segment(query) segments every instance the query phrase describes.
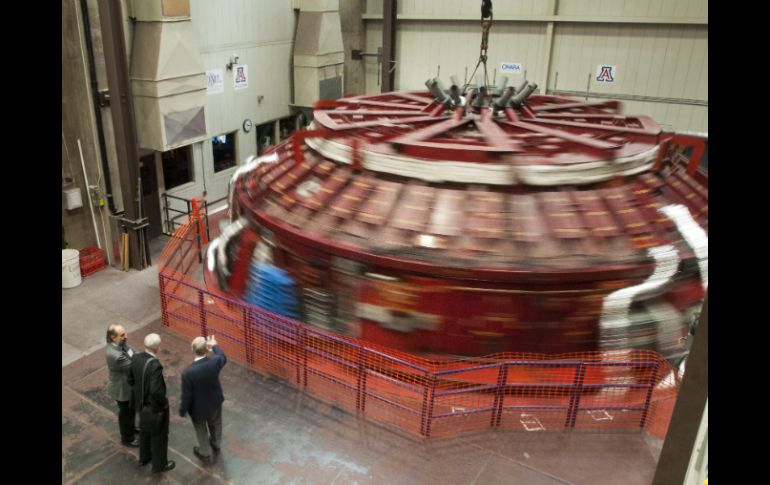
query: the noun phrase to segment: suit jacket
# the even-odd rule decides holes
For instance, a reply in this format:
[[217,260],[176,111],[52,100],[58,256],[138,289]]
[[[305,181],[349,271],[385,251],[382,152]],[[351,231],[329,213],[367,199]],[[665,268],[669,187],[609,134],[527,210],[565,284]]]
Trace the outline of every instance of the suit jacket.
[[138,412],[144,407],[149,406],[153,412],[160,412],[168,408],[168,402],[166,394],[166,387],[163,375],[163,368],[158,359],[154,358],[147,366],[146,372],[144,374],[144,393],[142,396],[142,381],[143,371],[146,361],[152,357],[149,353],[145,352],[134,354],[131,363],[131,370],[128,380],[133,387],[135,399],[135,407]]
[[182,395],[179,412],[183,418],[188,412],[194,421],[204,421],[212,417],[224,400],[223,394],[219,378],[220,372],[228,360],[220,346],[216,345],[212,349],[214,355],[208,356],[194,362],[183,371],[181,376],[182,386]]
[[128,353],[128,345],[119,346],[113,343],[108,343],[106,349],[106,360],[109,371],[107,391],[110,397],[118,401],[130,401],[132,390],[128,380],[131,364],[131,358]]

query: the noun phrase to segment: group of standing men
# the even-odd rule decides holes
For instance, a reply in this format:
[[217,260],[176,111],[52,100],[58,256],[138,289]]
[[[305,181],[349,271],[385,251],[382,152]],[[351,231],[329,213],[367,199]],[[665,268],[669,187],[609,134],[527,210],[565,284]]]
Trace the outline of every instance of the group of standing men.
[[[152,462],[152,471],[158,473],[174,469],[175,462],[167,459],[168,439],[170,416],[162,365],[158,359],[161,337],[155,333],[148,334],[144,339],[145,352],[137,352],[127,344],[127,336],[124,328],[117,323],[108,326],[106,337],[107,343],[106,358],[109,371],[108,394],[117,401],[119,411],[118,418],[122,445],[139,448],[139,466]],[[197,336],[191,343],[195,361],[182,372],[182,395],[179,410],[180,416],[190,415],[200,445],[193,448],[194,454],[205,463],[210,462],[213,454],[220,451],[222,432],[221,410],[224,399],[218,375],[228,360],[213,335],[206,339]],[[135,415],[139,413],[139,430],[135,426]]]

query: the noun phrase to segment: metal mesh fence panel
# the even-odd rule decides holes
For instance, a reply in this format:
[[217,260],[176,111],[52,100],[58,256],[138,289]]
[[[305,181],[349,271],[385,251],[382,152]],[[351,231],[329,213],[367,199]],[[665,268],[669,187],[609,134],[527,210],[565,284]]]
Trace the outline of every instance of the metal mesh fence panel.
[[565,429],[640,429],[661,438],[665,436],[678,388],[671,366],[660,354],[645,350],[628,350],[550,355],[518,353],[504,353],[463,359],[431,360],[396,351],[361,340],[338,335],[211,291],[192,276],[200,269],[202,248],[197,242],[200,218],[191,217],[190,221],[179,229],[161,255],[159,269],[163,323],[175,332],[189,338],[214,334],[229,357],[250,368],[278,377],[318,398],[375,421],[421,436],[449,436],[491,428],[504,428],[537,431]]

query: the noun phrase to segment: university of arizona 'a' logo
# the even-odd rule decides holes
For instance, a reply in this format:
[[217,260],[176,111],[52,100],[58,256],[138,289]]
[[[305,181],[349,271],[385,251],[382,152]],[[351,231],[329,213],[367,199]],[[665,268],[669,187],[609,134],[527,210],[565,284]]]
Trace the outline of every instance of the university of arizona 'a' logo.
[[599,73],[596,80],[600,82],[614,82],[613,71],[613,66],[600,66]]
[[240,66],[238,67],[237,68],[236,81],[237,83],[246,82],[246,77],[245,75],[244,68]]

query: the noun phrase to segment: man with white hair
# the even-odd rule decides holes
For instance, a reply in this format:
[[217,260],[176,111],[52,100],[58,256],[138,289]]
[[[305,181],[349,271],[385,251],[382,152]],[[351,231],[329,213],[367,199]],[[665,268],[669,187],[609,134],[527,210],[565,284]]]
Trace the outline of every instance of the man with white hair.
[[154,332],[146,336],[144,340],[145,352],[134,354],[132,359],[129,383],[133,386],[136,406],[140,414],[139,461],[139,465],[143,466],[152,461],[152,471],[158,473],[170,470],[175,467],[175,462],[167,459],[169,424],[169,407],[166,395],[166,387],[163,375],[163,368],[158,359],[157,355],[161,342],[160,336]]
[[[218,345],[215,337],[211,335],[208,340],[198,336],[192,341],[191,346],[194,356],[194,362],[183,371],[181,376],[182,386],[182,396],[179,411],[180,416],[184,417],[189,413],[194,426],[199,446],[193,448],[194,454],[205,463],[211,462],[212,451],[219,452],[221,446],[222,426],[221,410],[224,399],[219,377],[220,372],[228,360],[223,351]],[[210,356],[206,356],[209,350],[214,353]]]
[[109,324],[106,334],[107,345],[106,350],[106,360],[109,371],[107,393],[117,402],[119,409],[118,419],[121,438],[121,443],[125,446],[135,447],[139,446],[138,441],[135,437],[136,432],[135,425],[135,411],[131,394],[132,390],[128,381],[131,365],[131,361],[134,351],[127,343],[127,335],[123,326],[118,324]]

